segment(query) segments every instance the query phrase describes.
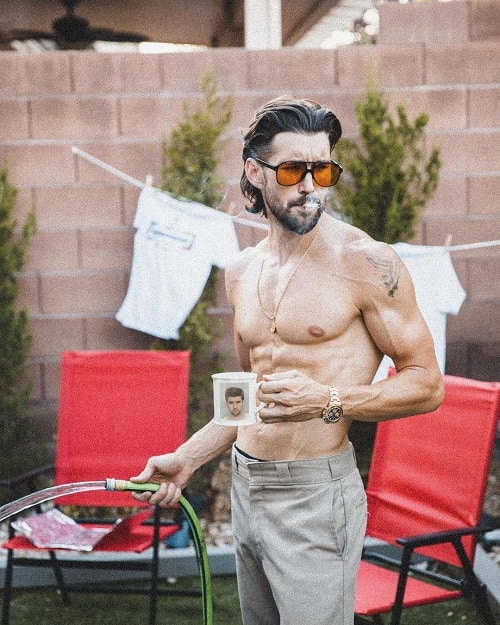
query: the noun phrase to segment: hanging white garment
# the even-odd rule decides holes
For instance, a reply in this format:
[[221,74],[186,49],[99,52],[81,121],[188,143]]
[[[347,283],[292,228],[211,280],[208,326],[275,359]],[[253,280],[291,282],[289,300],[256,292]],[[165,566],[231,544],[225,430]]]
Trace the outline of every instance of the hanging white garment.
[[[448,249],[443,247],[415,245],[404,243],[397,243],[392,246],[406,265],[414,284],[417,303],[433,337],[436,355],[440,369],[444,374],[446,355],[446,330],[447,314],[457,315],[467,295],[460,283],[453,266]],[[386,378],[389,369],[393,364],[392,360],[385,355],[374,378],[374,382]]]
[[227,215],[194,202],[178,200],[156,188],[146,186],[140,193],[134,224],[136,229],[132,267],[127,293],[122,305],[116,315],[116,319],[125,326],[164,339],[178,339],[180,328],[200,297],[210,274],[212,264],[222,269],[240,251],[232,219]]

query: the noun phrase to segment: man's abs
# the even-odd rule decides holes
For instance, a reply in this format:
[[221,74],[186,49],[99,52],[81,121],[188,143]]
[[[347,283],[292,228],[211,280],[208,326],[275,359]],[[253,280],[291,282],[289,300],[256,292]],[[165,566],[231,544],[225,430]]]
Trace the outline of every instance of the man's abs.
[[251,456],[264,460],[291,460],[316,458],[329,456],[344,450],[348,445],[347,433],[350,422],[347,418],[336,424],[325,424],[321,418],[315,418],[302,422],[265,424],[261,422],[250,426],[239,427],[236,443],[241,450]]

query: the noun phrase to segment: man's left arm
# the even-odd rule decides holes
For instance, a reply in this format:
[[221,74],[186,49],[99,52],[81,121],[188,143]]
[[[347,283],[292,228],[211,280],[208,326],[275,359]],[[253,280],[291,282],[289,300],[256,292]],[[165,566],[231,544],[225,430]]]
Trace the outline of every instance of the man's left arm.
[[386,245],[374,244],[364,255],[366,275],[371,278],[364,284],[361,311],[369,334],[382,353],[388,355],[394,362],[396,374],[374,384],[344,388],[342,398],[346,416],[356,420],[379,421],[433,411],[439,406],[443,398],[443,380],[436,357],[432,337],[417,305],[413,285],[408,271],[393,249]]

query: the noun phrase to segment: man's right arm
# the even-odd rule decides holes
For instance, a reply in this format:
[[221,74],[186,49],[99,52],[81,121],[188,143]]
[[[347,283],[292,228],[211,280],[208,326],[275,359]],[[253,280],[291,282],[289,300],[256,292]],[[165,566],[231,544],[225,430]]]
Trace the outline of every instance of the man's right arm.
[[132,482],[141,483],[152,482],[160,484],[159,490],[154,493],[133,493],[133,497],[142,502],[148,502],[152,505],[170,505],[175,503],[179,500],[182,490],[195,471],[204,464],[220,455],[229,449],[236,439],[237,428],[218,425],[212,420],[181,445],[175,452],[157,456],[150,457],[144,469],[139,475],[130,478]]

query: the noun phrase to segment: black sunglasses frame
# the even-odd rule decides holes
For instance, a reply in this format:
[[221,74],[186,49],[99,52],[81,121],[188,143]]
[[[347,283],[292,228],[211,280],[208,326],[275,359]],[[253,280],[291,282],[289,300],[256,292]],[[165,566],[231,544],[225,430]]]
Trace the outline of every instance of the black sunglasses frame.
[[[307,167],[307,162],[303,161],[284,161],[275,166],[259,158],[254,156],[254,160],[268,168],[276,172],[276,181],[282,186],[292,186],[301,182],[309,172],[313,176],[313,180],[320,186],[325,187],[335,186],[337,183],[343,170],[342,166],[333,160],[327,161],[322,161],[312,162],[311,167]],[[305,170],[299,179],[295,182],[288,185],[279,182],[278,177],[278,171],[281,166],[287,163],[305,165]],[[333,184],[329,185],[322,185],[315,177],[315,167],[319,165],[323,165],[326,163],[333,165],[337,168],[338,172],[337,178]]]

